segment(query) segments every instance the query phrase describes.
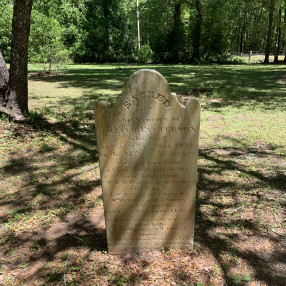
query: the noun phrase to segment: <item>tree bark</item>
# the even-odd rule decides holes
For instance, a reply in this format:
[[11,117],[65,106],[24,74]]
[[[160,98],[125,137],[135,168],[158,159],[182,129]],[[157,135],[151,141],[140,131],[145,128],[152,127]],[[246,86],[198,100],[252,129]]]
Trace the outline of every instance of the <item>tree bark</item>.
[[6,64],[1,54],[0,60],[1,70],[0,77],[1,77],[0,81],[2,86],[0,94],[0,111],[8,114],[17,120],[23,120],[28,111],[28,81],[27,76],[28,54],[28,42],[30,30],[30,18],[33,0],[15,0],[14,4],[12,26],[12,39],[11,46],[10,67],[9,80],[7,84],[7,71]]
[[274,62],[277,63],[278,63],[279,59],[280,46],[281,42],[281,17],[282,15],[281,11],[281,7],[280,5],[278,12],[277,27],[277,31],[275,47]]
[[0,50],[0,112],[4,112],[9,114],[9,110],[5,108],[5,103],[8,93],[8,88],[9,74],[7,68],[6,63]]
[[254,51],[256,46],[256,38],[257,32],[256,28],[258,20],[258,15],[259,13],[254,9],[253,8],[254,17],[253,24],[253,28],[251,40],[251,51]]
[[269,14],[269,22],[268,29],[267,40],[265,52],[265,58],[264,63],[269,63],[269,58],[271,47],[272,30],[273,18],[275,2],[275,0],[271,0],[271,2]]
[[241,29],[240,40],[239,50],[242,55],[243,52],[244,39],[245,35],[246,27],[247,9],[247,6],[245,6],[245,8],[243,20],[243,24]]
[[[1,52],[0,50],[0,92],[1,96],[0,97],[0,102],[2,106],[2,99],[7,91],[8,86],[9,74],[7,68],[6,63]],[[3,93],[3,97],[2,95]]]
[[194,49],[192,58],[192,62],[199,61],[200,61],[200,51],[201,33],[202,14],[202,5],[200,0],[196,0],[196,19],[194,31],[193,45]]
[[171,36],[172,38],[170,42],[171,57],[171,61],[174,63],[178,63],[179,61],[179,56],[180,44],[182,41],[182,18],[181,20],[182,14],[182,5],[180,2],[176,4],[174,10],[174,14],[173,18],[174,20],[174,25],[173,30]]
[[286,62],[286,37],[285,39],[286,35],[286,0],[284,2],[285,7],[284,10],[284,31],[283,44],[284,52],[285,54],[283,62]]

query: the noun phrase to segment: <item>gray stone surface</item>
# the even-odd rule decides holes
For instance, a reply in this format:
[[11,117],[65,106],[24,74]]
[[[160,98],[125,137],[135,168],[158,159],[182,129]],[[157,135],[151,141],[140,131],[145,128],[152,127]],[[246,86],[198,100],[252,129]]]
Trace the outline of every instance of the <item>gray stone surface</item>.
[[170,92],[169,85],[162,75],[155,71],[144,69],[136,72],[129,77],[124,85],[122,94],[111,109],[106,102],[99,102],[95,108],[96,134],[99,154],[108,247],[109,253],[126,253],[165,248],[189,248],[193,245],[194,225],[195,199],[197,176],[198,141],[200,118],[200,105],[197,99],[190,99],[184,107],[179,103],[175,94]]

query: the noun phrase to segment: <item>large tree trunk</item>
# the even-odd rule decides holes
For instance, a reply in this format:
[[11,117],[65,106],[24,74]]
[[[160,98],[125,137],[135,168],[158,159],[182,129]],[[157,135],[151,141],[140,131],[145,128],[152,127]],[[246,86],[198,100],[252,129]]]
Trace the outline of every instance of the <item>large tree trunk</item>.
[[269,58],[271,46],[272,31],[273,17],[275,2],[275,0],[271,0],[271,2],[269,14],[269,20],[268,29],[267,40],[265,54],[265,58],[264,63],[269,63]]
[[[28,53],[28,42],[30,30],[30,18],[33,0],[15,0],[14,3],[12,27],[12,37],[11,48],[10,69],[8,85],[5,84],[5,93],[4,91],[0,93],[0,104],[1,102],[0,111],[8,114],[18,120],[24,119],[28,111],[28,84],[27,75]],[[7,71],[2,68],[7,66],[1,54],[0,64],[1,66],[0,82],[4,83],[6,82],[7,76]]]

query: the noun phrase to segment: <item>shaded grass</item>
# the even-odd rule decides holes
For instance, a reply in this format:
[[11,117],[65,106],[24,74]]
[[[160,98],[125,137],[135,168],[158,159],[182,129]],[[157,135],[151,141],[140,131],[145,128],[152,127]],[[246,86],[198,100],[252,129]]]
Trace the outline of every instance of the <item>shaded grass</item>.
[[202,105],[202,118],[200,138],[199,175],[196,212],[195,250],[165,250],[140,254],[116,256],[107,254],[105,231],[92,104],[98,100],[104,99],[112,103],[120,93],[125,79],[134,71],[144,66],[132,65],[72,65],[58,74],[47,77],[39,76],[35,67],[30,65],[30,91],[31,120],[23,125],[4,120],[0,120],[0,189],[0,285],[63,285],[64,279],[68,285],[160,285],[233,285],[233,274],[239,280],[248,273],[253,281],[270,285],[285,285],[285,240],[276,233],[285,234],[286,225],[285,216],[285,167],[285,136],[286,132],[285,99],[286,72],[282,66],[251,65],[229,66],[208,65],[204,66],[146,66],[155,69],[164,75],[182,102],[193,96],[199,97]]
[[[44,77],[33,73],[30,77],[29,89],[32,109],[38,108],[49,107],[73,106],[76,104],[90,104],[90,107],[96,100],[106,100],[110,102],[114,102],[114,96],[120,95],[123,84],[129,75],[140,68],[148,68],[155,69],[161,73],[168,81],[173,92],[180,94],[200,88],[208,90],[212,95],[212,97],[223,98],[230,101],[238,107],[245,106],[256,109],[259,108],[267,110],[278,109],[282,110],[285,97],[286,89],[285,85],[286,75],[285,70],[283,65],[275,65],[271,66],[265,65],[224,65],[226,66],[214,65],[197,66],[175,65],[170,66],[162,65],[149,65],[145,66],[131,65],[68,65],[59,75],[55,75]],[[33,69],[32,65],[29,69]],[[274,96],[276,100],[272,100]]]

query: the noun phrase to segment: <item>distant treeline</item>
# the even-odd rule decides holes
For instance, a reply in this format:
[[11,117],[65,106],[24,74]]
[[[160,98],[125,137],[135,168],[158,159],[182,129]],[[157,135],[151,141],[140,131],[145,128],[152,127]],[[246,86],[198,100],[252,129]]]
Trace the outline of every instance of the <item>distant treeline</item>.
[[[276,62],[280,53],[285,54],[286,42],[286,0],[267,0],[263,1],[245,0],[134,0],[35,0],[33,5],[29,49],[29,62],[41,62],[51,64],[70,61],[78,63],[93,62],[128,62],[139,61],[144,62],[187,63],[212,62],[225,62],[232,53],[246,53],[250,51],[255,51],[267,54],[274,53]],[[0,1],[0,49],[6,60],[9,61],[11,34],[11,26],[13,10],[12,1]],[[138,40],[138,15],[139,17],[140,43],[140,50]],[[140,6],[137,14],[137,1]]]

